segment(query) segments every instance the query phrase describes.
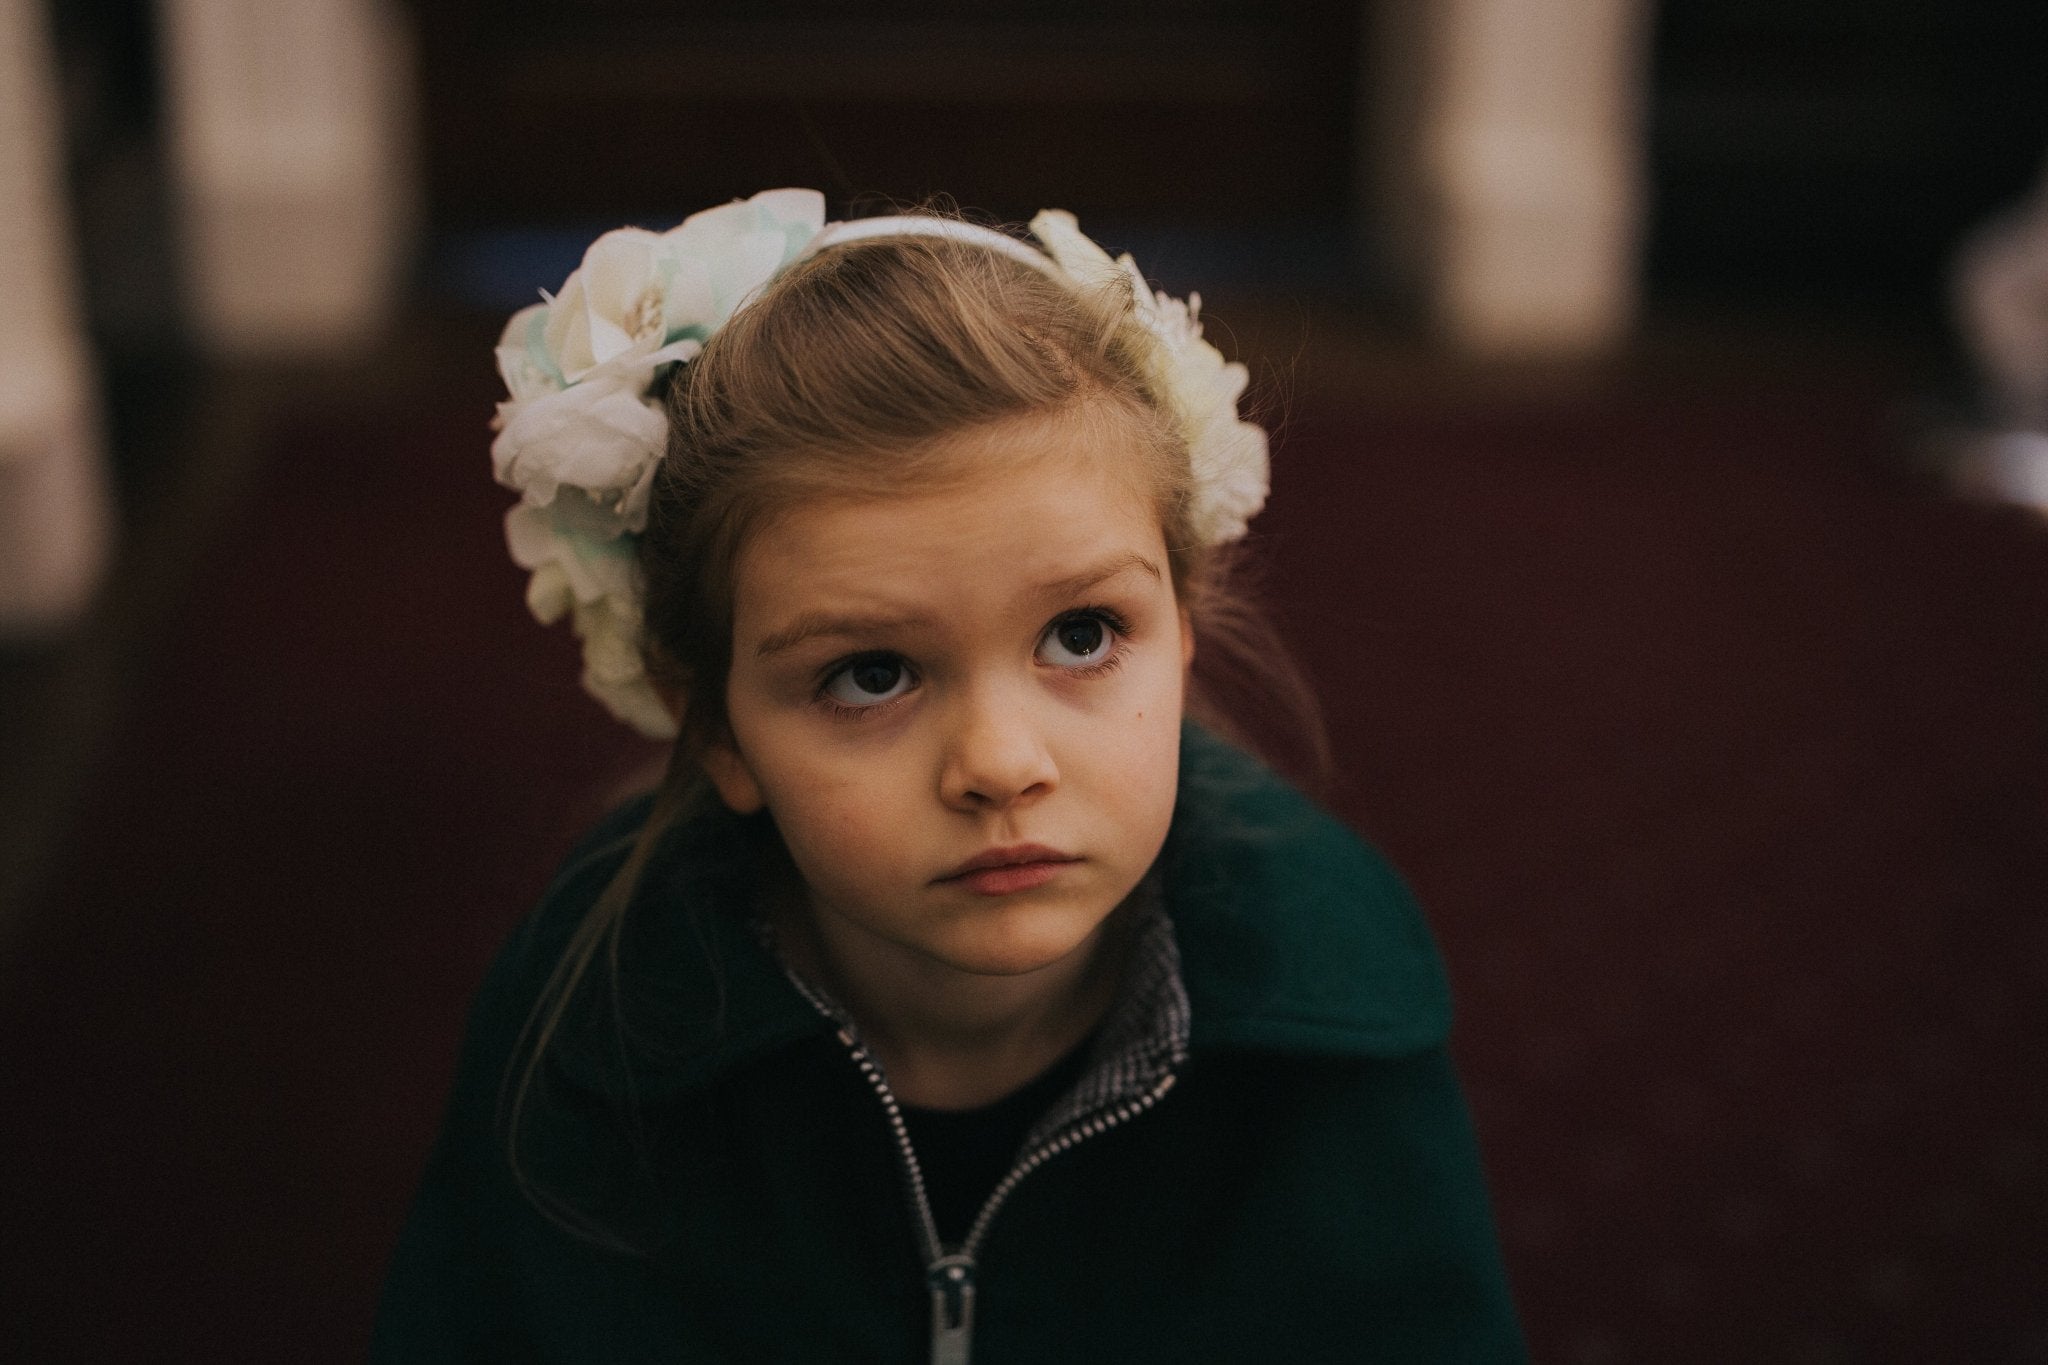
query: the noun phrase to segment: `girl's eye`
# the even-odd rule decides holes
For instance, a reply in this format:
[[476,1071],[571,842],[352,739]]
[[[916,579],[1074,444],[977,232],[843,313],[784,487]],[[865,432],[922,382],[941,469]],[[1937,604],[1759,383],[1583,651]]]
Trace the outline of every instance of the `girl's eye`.
[[856,660],[840,669],[825,683],[824,692],[827,697],[843,706],[866,707],[892,700],[908,689],[910,677],[901,660],[887,656],[874,656]]
[[1109,652],[1114,639],[1113,627],[1100,614],[1084,613],[1064,617],[1054,622],[1045,635],[1038,652],[1041,661],[1061,667],[1082,668],[1101,663]]

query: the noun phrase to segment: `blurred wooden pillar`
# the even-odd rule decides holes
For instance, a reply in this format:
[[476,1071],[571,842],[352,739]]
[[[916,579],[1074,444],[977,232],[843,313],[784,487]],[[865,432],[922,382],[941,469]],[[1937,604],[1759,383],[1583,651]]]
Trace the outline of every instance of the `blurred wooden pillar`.
[[397,299],[409,258],[416,207],[411,35],[393,0],[159,0],[172,160],[180,201],[184,270],[193,322],[201,340],[218,352],[241,355],[314,355],[355,346],[378,336]]
[[0,329],[0,638],[18,639],[60,629],[84,613],[103,574],[111,537],[108,479],[101,442],[101,412],[88,349],[75,265],[52,56],[41,0],[0,0],[0,298],[6,299],[7,321]]
[[1372,253],[1421,296],[1434,326],[1456,345],[1478,353],[1565,356],[1599,350],[1625,335],[1637,312],[1645,199],[1644,126],[1650,14],[1649,0],[1378,0],[1366,10],[1368,62],[1361,106],[1361,209]]

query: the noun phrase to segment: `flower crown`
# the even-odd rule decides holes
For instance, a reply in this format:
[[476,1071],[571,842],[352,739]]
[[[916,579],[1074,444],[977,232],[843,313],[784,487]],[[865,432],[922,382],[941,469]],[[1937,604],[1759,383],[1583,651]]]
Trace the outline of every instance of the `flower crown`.
[[526,603],[543,625],[569,617],[583,647],[583,685],[616,716],[651,738],[674,738],[677,726],[653,687],[640,654],[643,603],[634,552],[668,434],[657,382],[671,365],[691,361],[714,332],[788,266],[828,246],[869,237],[927,235],[979,243],[1082,289],[1129,279],[1138,320],[1155,342],[1147,366],[1188,443],[1195,490],[1192,525],[1205,544],[1235,541],[1265,501],[1268,485],[1267,435],[1237,414],[1248,373],[1201,338],[1198,293],[1184,302],[1151,290],[1128,255],[1111,259],[1064,210],[1042,210],[1029,225],[1043,251],[1001,232],[939,217],[885,217],[826,224],[821,193],[783,188],[700,212],[664,234],[626,227],[599,237],[557,293],[511,317],[495,352],[510,398],[497,406],[492,459],[497,480],[522,495],[505,519],[510,556],[530,574]]

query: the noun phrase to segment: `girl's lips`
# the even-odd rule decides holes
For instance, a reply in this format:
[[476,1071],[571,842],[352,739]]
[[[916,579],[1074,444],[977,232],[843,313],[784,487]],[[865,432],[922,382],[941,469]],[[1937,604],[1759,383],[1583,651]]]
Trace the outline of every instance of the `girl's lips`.
[[1062,868],[1074,860],[1062,859],[1016,863],[981,869],[946,879],[982,895],[1000,896],[1037,887],[1052,879]]
[[1002,896],[1043,885],[1057,874],[1060,868],[1079,859],[1060,850],[1039,844],[1021,844],[986,849],[939,880],[943,883],[960,885],[983,896]]

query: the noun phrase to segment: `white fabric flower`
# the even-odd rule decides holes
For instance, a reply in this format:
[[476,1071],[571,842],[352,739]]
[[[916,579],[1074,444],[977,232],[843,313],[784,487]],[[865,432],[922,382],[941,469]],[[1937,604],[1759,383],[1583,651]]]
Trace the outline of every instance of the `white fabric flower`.
[[497,477],[536,505],[547,506],[560,486],[574,486],[615,501],[628,530],[644,525],[644,493],[667,442],[665,417],[646,397],[662,365],[694,358],[705,339],[814,237],[823,224],[824,198],[813,190],[771,191],[694,215],[664,234],[624,227],[597,238],[557,294],[514,315],[501,336],[495,355],[511,401],[499,405],[493,459]]
[[667,335],[709,336],[803,250],[824,226],[824,199],[817,191],[788,189],[765,192],[692,215],[663,237],[673,268],[663,312]]
[[1048,209],[1037,214],[1028,225],[1032,233],[1069,277],[1085,285],[1099,286],[1112,282],[1124,270],[1106,251],[1080,231],[1075,216],[1066,210]]
[[824,223],[824,196],[810,190],[776,190],[698,213],[664,234],[628,227],[598,237],[557,294],[516,313],[501,334],[495,357],[510,398],[497,407],[492,457],[497,479],[523,496],[506,518],[507,541],[514,561],[530,571],[527,604],[545,625],[568,616],[584,647],[584,685],[621,719],[653,738],[673,738],[676,726],[648,680],[640,653],[641,599],[631,539],[644,529],[650,490],[667,445],[667,417],[651,394],[662,367],[694,358],[706,339],[815,238]]
[[824,197],[813,190],[771,191],[695,214],[664,234],[628,227],[601,235],[547,307],[542,337],[548,359],[565,384],[583,383],[601,369],[635,374],[676,338],[700,343],[782,268],[823,227]]
[[545,331],[549,310],[549,304],[539,302],[520,310],[507,322],[495,351],[499,372],[514,402],[526,402],[560,390],[566,385],[545,344]]
[[1224,543],[1244,536],[1250,519],[1264,506],[1270,479],[1269,449],[1264,429],[1239,418],[1237,403],[1249,380],[1244,365],[1228,361],[1202,337],[1198,293],[1185,302],[1151,290],[1129,254],[1114,258],[1081,232],[1072,213],[1046,209],[1031,220],[1031,230],[1068,277],[1084,288],[1100,288],[1125,279],[1131,286],[1135,316],[1157,342],[1148,361],[1149,378],[1172,407],[1188,447],[1195,492],[1192,528],[1205,543]]
[[651,355],[665,341],[664,306],[669,265],[663,236],[641,229],[624,228],[602,234],[587,250],[579,269],[572,273],[549,305],[545,330],[546,347],[567,384],[578,384],[601,365]]
[[499,405],[500,430],[491,448],[498,481],[521,492],[526,502],[540,507],[552,503],[563,486],[580,489],[620,507],[621,529],[638,530],[644,526],[644,496],[639,501],[639,518],[634,521],[626,504],[635,490],[644,490],[665,451],[668,425],[660,404],[643,396],[640,384],[610,377],[581,383],[522,402]]
[[613,716],[653,741],[673,741],[679,732],[678,726],[647,674],[638,647],[640,619],[637,609],[628,614],[621,604],[608,600],[575,609],[571,622],[583,645],[584,665],[581,681],[585,689],[602,703]]
[[567,490],[546,509],[522,503],[509,510],[506,519],[507,544],[514,562],[531,572],[527,594],[528,608],[544,626],[569,617],[583,647],[585,687],[615,715],[652,739],[673,739],[676,728],[647,675],[640,650],[642,623],[641,593],[631,536],[613,533],[609,511],[575,490]]

